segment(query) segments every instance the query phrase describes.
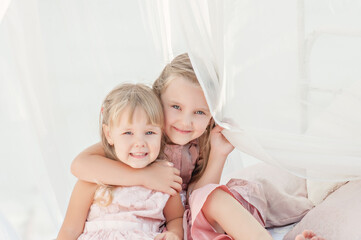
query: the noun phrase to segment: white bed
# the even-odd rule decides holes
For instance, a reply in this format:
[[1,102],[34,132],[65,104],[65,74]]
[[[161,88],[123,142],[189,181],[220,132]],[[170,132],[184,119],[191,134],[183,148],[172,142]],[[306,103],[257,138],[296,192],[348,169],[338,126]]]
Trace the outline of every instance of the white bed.
[[267,229],[272,236],[274,240],[282,240],[285,235],[297,224],[296,223],[282,227],[272,228]]

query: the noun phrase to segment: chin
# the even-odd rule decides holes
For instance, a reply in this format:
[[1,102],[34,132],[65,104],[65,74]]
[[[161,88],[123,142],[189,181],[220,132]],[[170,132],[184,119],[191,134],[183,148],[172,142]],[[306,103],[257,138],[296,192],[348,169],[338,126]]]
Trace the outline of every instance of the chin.
[[142,164],[134,164],[130,165],[131,167],[137,169],[146,167],[148,164],[149,163],[144,164],[146,163]]
[[145,167],[146,166],[148,165],[142,166],[138,165],[136,166],[132,166],[132,168],[136,169],[140,169]]
[[192,140],[181,138],[179,138],[175,137],[177,138],[172,138],[171,141],[176,144],[180,145],[184,145],[190,142]]

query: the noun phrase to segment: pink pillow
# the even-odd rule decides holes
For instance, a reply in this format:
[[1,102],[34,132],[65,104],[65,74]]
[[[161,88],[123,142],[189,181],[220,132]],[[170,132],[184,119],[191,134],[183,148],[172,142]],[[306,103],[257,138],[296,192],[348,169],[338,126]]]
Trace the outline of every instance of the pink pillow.
[[361,214],[361,180],[356,181],[352,181],[341,187],[333,193],[328,196],[325,200],[314,208],[285,236],[284,240],[294,240],[295,236],[300,233],[305,229],[312,230],[320,236],[328,240],[338,240],[342,239],[349,240],[361,240],[361,234],[360,220]]
[[265,196],[267,200],[268,209],[263,210],[266,214],[266,227],[282,226],[296,222],[301,220],[302,218],[313,206],[312,202],[307,197],[307,193],[306,180],[289,173],[283,169],[263,163],[259,163],[242,169],[235,174],[231,174],[233,178],[238,178],[243,179],[261,184],[265,193]]

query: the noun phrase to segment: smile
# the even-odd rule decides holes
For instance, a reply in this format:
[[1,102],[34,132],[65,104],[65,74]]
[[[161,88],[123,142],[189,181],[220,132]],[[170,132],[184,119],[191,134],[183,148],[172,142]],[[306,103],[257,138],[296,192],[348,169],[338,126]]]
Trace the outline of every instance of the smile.
[[134,158],[139,158],[140,159],[145,157],[149,154],[147,153],[130,153],[130,156]]
[[187,134],[192,132],[193,131],[186,130],[182,130],[175,127],[173,127],[176,131],[183,134]]

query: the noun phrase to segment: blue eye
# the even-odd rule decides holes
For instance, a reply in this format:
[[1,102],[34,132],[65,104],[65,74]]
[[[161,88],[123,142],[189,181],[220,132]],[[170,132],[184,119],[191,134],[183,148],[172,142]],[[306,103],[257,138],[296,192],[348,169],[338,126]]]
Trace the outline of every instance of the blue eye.
[[202,115],[206,115],[205,114],[203,111],[196,111],[196,114]]
[[125,135],[132,135],[132,132],[128,131],[123,133]]
[[180,110],[180,106],[176,105],[175,105],[170,106],[175,109]]
[[146,135],[152,135],[156,133],[152,131],[148,131],[147,130]]

